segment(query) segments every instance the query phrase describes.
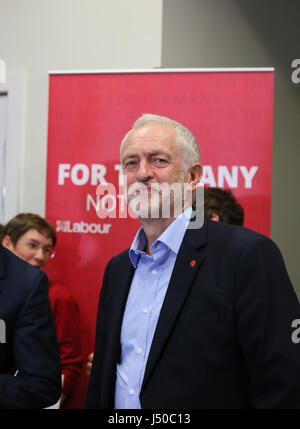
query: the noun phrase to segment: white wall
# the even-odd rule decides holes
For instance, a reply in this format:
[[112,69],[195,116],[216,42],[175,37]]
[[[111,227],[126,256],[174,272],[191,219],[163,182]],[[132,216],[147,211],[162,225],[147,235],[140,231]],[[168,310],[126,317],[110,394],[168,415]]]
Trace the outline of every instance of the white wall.
[[20,194],[19,207],[20,211],[29,211],[44,215],[47,142],[48,87],[48,70],[54,70],[136,68],[146,68],[161,67],[162,0],[0,0],[0,56],[6,63],[8,80],[13,71],[23,71],[25,77],[23,90],[26,95],[23,99],[24,122],[20,162]]
[[299,30],[300,0],[294,0],[170,0],[163,0],[162,67],[275,67],[274,134],[272,189],[271,236],[282,252],[290,275],[297,293],[300,297],[299,243],[300,235],[299,213],[300,209],[299,189],[300,129],[300,82],[296,85],[291,81],[292,60],[300,57],[299,42]]
[[0,221],[4,224],[16,214],[20,209],[20,176],[21,154],[25,136],[24,125],[25,112],[24,111],[26,102],[25,95],[25,86],[26,88],[25,74],[21,70],[17,71],[10,70],[7,76],[5,83],[0,83],[0,92],[7,94],[6,97],[6,112],[0,112],[0,120],[1,134],[5,136],[5,148],[0,166],[1,170],[0,174],[3,179],[3,186],[1,190],[2,202],[2,213]]

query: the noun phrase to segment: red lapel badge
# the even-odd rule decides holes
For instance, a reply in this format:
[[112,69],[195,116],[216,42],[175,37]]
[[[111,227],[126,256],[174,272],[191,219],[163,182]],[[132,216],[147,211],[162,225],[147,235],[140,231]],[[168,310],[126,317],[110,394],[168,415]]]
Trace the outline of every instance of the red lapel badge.
[[193,260],[191,261],[190,262],[190,267],[194,267],[196,263],[196,262],[197,261]]

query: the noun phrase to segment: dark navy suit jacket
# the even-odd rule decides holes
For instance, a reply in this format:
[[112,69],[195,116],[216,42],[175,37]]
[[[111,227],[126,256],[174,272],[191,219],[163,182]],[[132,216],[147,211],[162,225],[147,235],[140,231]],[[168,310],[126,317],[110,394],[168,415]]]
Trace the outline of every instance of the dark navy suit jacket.
[[[187,230],[179,251],[161,311],[148,358],[140,395],[141,408],[162,409],[209,408],[300,408],[300,345],[292,341],[292,320],[300,318],[299,303],[290,281],[280,252],[275,244],[265,236],[241,227],[206,220],[203,227],[197,230]],[[121,358],[120,334],[124,309],[134,271],[127,250],[110,261],[106,268],[99,302],[94,359],[86,400],[86,408],[113,408],[117,364]]]
[[40,269],[33,267],[17,257],[0,245],[0,378],[0,408],[42,408],[52,405],[59,399],[61,392],[61,373],[59,353],[54,322],[48,295],[48,281],[46,276]]

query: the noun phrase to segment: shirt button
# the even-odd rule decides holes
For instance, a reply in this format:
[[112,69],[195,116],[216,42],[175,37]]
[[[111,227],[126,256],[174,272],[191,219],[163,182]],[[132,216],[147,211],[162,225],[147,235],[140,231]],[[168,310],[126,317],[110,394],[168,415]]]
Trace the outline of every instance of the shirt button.
[[148,308],[144,308],[143,311],[145,313],[149,312],[148,311]]
[[129,392],[129,393],[132,397],[134,394],[135,393],[133,389],[132,388]]
[[157,274],[158,272],[155,268],[153,271],[152,269],[152,274]]
[[142,349],[140,348],[138,348],[137,351],[138,354],[141,354],[142,353]]

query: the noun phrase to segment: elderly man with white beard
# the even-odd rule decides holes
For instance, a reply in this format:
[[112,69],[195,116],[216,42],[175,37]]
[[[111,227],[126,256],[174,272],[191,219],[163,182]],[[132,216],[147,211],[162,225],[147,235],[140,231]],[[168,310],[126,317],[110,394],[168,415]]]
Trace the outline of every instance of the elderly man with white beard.
[[193,220],[197,215],[189,201],[183,191],[180,203],[171,200],[169,217],[162,216],[166,200],[161,192],[156,192],[153,204],[151,186],[178,184],[178,190],[188,184],[194,198],[202,172],[199,149],[196,139],[186,127],[166,117],[146,114],[138,119],[122,141],[120,152],[123,171],[128,185],[128,203],[137,212],[141,226],[130,248],[111,259],[105,270],[99,303],[94,357],[86,401],[86,408],[140,409],[233,408],[300,408],[300,348],[291,339],[293,321],[300,318],[299,303],[288,276],[280,251],[269,238],[243,227],[205,220],[197,223],[198,228],[193,227]]

